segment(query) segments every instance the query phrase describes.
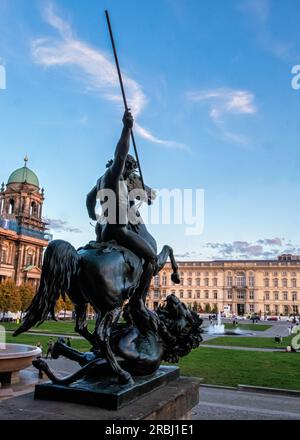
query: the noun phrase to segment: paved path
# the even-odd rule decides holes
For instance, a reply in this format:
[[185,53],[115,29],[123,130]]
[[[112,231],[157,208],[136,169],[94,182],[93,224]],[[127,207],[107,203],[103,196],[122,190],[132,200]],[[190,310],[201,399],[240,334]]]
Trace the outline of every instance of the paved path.
[[252,351],[271,352],[284,352],[284,348],[277,348],[279,349],[273,348],[261,348],[245,347],[235,346],[215,345],[210,344],[204,345],[202,345],[200,344],[199,348],[213,348],[222,349],[237,350]]
[[280,395],[270,395],[258,393],[231,390],[215,388],[206,388],[200,386],[200,402],[192,411],[192,419],[197,420],[278,420],[295,419],[300,420],[300,399],[296,397],[287,397]]
[[[218,388],[200,386],[199,403],[192,411],[192,419],[197,420],[278,420],[295,419],[300,420],[300,398],[277,395],[240,391]],[[60,376],[65,376],[79,369],[77,364],[62,357],[57,360],[48,361],[49,366]]]
[[[75,334],[62,334],[48,333],[32,331],[27,331],[26,334],[31,335],[42,336],[46,336],[50,338],[53,337],[64,337],[64,338],[68,337],[71,339],[84,339],[83,337]],[[10,330],[6,330],[6,333],[10,333],[11,334],[15,332],[11,330]]]

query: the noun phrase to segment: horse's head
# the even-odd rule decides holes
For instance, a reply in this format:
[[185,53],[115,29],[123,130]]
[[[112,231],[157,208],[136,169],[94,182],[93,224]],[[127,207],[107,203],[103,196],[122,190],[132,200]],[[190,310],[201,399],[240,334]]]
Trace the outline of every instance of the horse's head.
[[201,334],[202,332],[201,326],[203,322],[195,312],[191,310],[174,295],[169,295],[166,300],[164,305],[159,307],[157,311],[161,324],[160,329],[160,333],[165,346],[164,356],[164,360],[170,362],[178,362],[179,358],[188,354],[193,348],[197,348],[202,340]]

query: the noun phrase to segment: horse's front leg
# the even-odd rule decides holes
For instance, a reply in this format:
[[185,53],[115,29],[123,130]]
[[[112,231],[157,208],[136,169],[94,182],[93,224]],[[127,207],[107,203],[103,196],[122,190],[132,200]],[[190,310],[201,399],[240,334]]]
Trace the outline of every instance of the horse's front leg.
[[170,246],[166,245],[165,245],[162,250],[158,255],[158,260],[157,269],[155,273],[155,275],[160,271],[162,270],[166,263],[168,258],[170,258],[171,265],[172,269],[173,272],[171,276],[171,280],[176,284],[180,284],[180,278],[178,270],[178,266],[175,259],[174,255],[173,250]]
[[135,384],[130,373],[122,369],[118,363],[114,354],[110,346],[110,341],[111,329],[113,325],[118,319],[121,312],[121,308],[117,308],[113,310],[105,313],[99,324],[96,328],[98,339],[99,337],[99,342],[103,351],[103,355],[112,369],[117,375],[119,379],[120,383],[127,384]]

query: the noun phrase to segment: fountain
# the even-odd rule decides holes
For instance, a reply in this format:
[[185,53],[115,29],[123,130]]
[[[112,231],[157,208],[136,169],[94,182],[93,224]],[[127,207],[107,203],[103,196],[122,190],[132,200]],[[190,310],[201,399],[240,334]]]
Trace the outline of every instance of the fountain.
[[19,382],[19,372],[31,366],[33,360],[37,358],[41,353],[41,349],[37,347],[27,345],[19,344],[1,344],[0,351],[0,382],[2,386],[10,385],[15,384]]
[[217,324],[211,324],[208,328],[207,333],[210,334],[225,334],[225,327],[223,323],[222,325],[221,318],[221,312],[218,312],[217,319]]
[[234,329],[230,330],[225,330],[225,327],[223,323],[222,325],[221,318],[221,312],[218,312],[217,319],[217,323],[215,324],[210,324],[210,326],[203,330],[208,334],[211,335],[252,335],[253,333],[243,330],[238,327]]

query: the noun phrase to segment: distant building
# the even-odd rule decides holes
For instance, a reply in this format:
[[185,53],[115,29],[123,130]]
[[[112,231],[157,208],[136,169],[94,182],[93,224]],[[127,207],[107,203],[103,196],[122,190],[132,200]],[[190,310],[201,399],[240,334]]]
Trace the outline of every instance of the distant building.
[[150,308],[155,308],[165,299],[167,295],[173,293],[184,302],[191,307],[204,310],[208,305],[212,308],[217,307],[219,311],[229,310],[233,314],[241,315],[254,313],[272,315],[281,315],[299,314],[300,298],[300,256],[286,254],[281,256],[276,260],[237,260],[179,262],[179,267],[181,279],[181,285],[174,285],[171,281],[171,267],[169,262],[165,267],[152,281],[147,302]]
[[42,213],[44,198],[44,189],[40,189],[38,178],[34,172],[27,167],[28,158],[25,156],[25,162],[23,167],[14,171],[10,176],[6,185],[3,183],[0,190],[0,283],[7,279],[12,279],[18,285],[27,282],[36,286],[40,278],[43,252],[51,237],[46,231],[46,225],[42,219]]

